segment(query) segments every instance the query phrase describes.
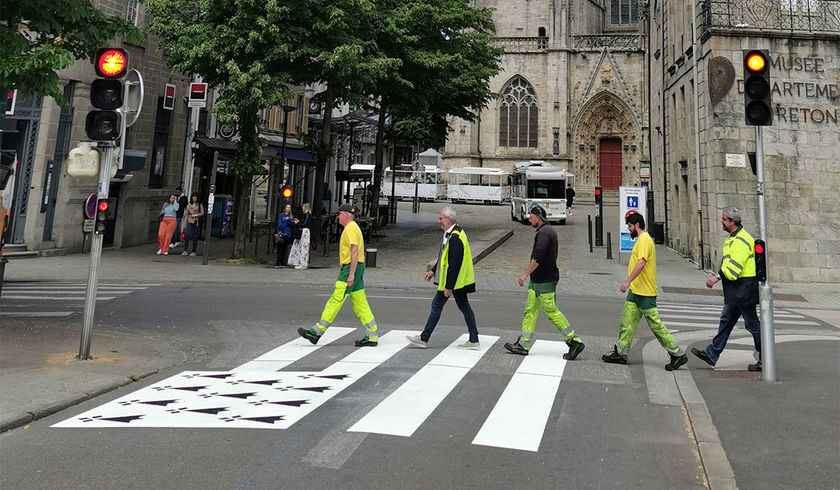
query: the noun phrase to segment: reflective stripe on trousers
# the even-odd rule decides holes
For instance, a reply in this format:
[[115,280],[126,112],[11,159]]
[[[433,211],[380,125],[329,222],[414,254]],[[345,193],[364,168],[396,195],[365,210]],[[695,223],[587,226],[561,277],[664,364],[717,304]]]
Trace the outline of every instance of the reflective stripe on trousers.
[[315,327],[322,335],[333,322],[341,309],[347,297],[350,297],[355,315],[357,316],[366,330],[366,335],[369,339],[374,341],[378,340],[377,325],[373,314],[367,301],[364,290],[355,291],[348,294],[346,293],[347,283],[342,281],[336,281],[334,291],[328,300],[321,315],[321,319],[316,323]]
[[564,340],[568,341],[573,338],[579,341],[565,316],[559,310],[556,305],[555,298],[555,293],[544,293],[537,296],[533,289],[528,289],[528,294],[525,306],[525,310],[522,322],[519,344],[528,351],[533,343],[536,323],[540,308],[544,312],[546,316],[564,336]]

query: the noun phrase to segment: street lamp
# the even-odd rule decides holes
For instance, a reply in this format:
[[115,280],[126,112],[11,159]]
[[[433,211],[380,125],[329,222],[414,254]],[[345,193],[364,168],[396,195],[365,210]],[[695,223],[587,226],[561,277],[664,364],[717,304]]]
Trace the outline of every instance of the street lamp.
[[281,150],[281,161],[278,175],[275,175],[274,184],[274,191],[272,194],[275,200],[275,204],[273,207],[275,210],[274,221],[276,224],[280,211],[280,200],[276,197],[284,175],[286,161],[285,157],[287,138],[287,125],[288,113],[298,109],[294,106],[285,104],[282,106],[283,116],[283,134]]

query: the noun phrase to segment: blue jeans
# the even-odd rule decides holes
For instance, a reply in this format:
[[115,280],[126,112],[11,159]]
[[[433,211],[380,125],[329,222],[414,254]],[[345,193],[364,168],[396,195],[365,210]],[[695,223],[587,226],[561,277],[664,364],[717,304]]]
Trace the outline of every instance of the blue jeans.
[[[453,291],[452,295],[455,299],[457,305],[464,317],[469,333],[469,341],[474,343],[479,341],[477,328],[474,313],[469,303],[467,293],[459,291]],[[435,296],[432,301],[430,313],[423,331],[420,336],[424,343],[428,341],[439,320],[443,307],[448,299],[442,291],[437,291]]]
[[[197,252],[197,245],[199,237],[199,232],[198,223],[187,223],[185,236],[184,251],[189,252]],[[189,244],[192,240],[192,249],[190,249]]]
[[759,360],[761,360],[760,322],[756,312],[756,305],[752,304],[750,305],[724,305],[720,318],[720,322],[718,332],[705,350],[711,361],[715,364],[725,347],[731,333],[739,318],[743,316],[746,328],[753,336],[755,350],[759,353]]
[[171,239],[171,243],[175,243],[180,241],[181,228],[182,224],[183,217],[177,217],[175,230],[173,234]]

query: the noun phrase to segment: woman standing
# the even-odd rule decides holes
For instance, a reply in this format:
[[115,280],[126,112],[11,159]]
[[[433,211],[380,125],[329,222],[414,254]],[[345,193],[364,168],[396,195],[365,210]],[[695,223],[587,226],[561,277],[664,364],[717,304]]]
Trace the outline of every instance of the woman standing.
[[180,208],[177,202],[177,198],[174,194],[169,197],[168,202],[164,204],[161,210],[163,217],[159,226],[158,236],[159,248],[157,252],[158,255],[168,255],[169,244],[176,227],[177,210]]
[[310,227],[312,220],[311,208],[309,202],[302,205],[303,216],[297,225],[295,234],[296,238],[292,246],[289,254],[288,263],[295,266],[296,269],[304,269],[308,268],[309,250],[311,236]]
[[277,250],[276,263],[275,268],[277,269],[287,265],[287,261],[289,249],[292,242],[292,227],[299,221],[293,217],[291,210],[291,205],[287,204],[284,209],[284,213],[279,215],[276,226],[275,243]]
[[[204,214],[203,206],[199,202],[199,197],[197,193],[192,193],[190,202],[186,207],[181,232],[186,234],[185,235],[183,256],[195,256],[197,252],[197,246],[199,235],[199,220]],[[190,252],[190,242],[192,239],[192,249]]]

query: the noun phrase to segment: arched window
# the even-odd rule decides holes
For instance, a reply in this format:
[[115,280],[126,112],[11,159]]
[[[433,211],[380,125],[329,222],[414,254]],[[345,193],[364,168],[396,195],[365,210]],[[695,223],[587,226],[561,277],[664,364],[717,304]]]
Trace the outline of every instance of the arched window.
[[538,110],[535,92],[530,83],[519,75],[510,80],[503,90],[500,104],[499,145],[509,147],[537,147],[538,121]]
[[632,25],[638,23],[638,0],[611,0],[610,5],[610,17],[612,25]]

